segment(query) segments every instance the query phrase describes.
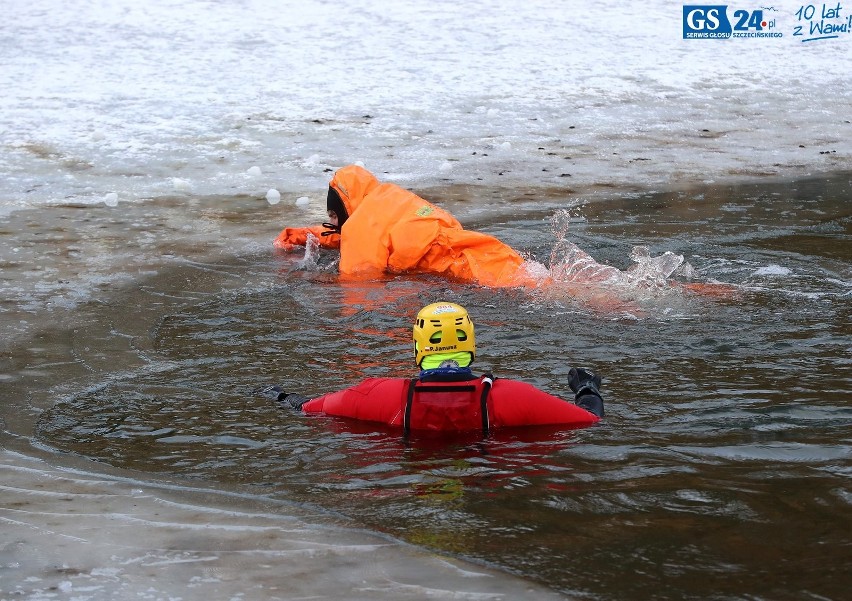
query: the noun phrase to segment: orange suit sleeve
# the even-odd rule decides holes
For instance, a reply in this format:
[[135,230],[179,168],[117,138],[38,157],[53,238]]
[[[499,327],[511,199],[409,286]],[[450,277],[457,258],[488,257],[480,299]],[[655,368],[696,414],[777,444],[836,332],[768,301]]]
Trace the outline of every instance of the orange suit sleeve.
[[328,229],[320,224],[315,226],[286,228],[280,232],[273,244],[277,248],[287,251],[292,251],[297,247],[301,247],[306,245],[309,233],[313,235],[318,239],[321,246],[325,248],[336,249],[340,247],[340,238],[339,234],[325,235],[321,234]]

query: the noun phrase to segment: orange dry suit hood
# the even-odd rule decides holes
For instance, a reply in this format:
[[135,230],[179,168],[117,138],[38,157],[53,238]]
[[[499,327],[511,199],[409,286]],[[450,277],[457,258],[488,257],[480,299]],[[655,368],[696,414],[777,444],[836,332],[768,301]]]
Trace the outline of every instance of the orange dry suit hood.
[[355,165],[351,165],[339,169],[335,174],[330,183],[327,198],[327,210],[335,212],[338,217],[338,222],[336,228],[330,224],[323,224],[338,233],[345,222],[352,214],[367,194],[379,185],[379,181],[370,172],[363,168]]

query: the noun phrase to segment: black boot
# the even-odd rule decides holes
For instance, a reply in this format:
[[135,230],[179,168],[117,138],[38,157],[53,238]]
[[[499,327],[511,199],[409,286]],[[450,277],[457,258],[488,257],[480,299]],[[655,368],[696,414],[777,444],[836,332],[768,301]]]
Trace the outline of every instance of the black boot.
[[572,368],[569,372],[569,385],[571,389],[575,394],[575,404],[587,410],[600,418],[604,418],[604,409],[603,400],[599,391],[601,384],[601,377],[593,372],[580,368]]

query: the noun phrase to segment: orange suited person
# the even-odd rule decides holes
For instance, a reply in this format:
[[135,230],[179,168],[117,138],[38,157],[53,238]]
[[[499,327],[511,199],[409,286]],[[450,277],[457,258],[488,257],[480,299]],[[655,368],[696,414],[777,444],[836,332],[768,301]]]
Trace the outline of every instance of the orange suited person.
[[520,268],[524,260],[515,250],[492,236],[467,230],[449,213],[414,194],[392,183],[382,183],[372,174],[361,166],[351,165],[338,169],[330,182],[327,199],[327,209],[330,222],[315,226],[284,229],[274,241],[275,247],[286,250],[305,245],[309,234],[316,236],[324,248],[340,248],[339,270],[341,274],[362,279],[371,279],[383,273],[431,273],[491,287],[502,287],[522,284],[525,278]]

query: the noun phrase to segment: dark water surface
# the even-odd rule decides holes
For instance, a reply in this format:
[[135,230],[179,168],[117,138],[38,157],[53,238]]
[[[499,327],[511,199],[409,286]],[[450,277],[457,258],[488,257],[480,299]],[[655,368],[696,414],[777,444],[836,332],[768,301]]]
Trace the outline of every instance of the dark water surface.
[[[426,277],[393,277],[384,282],[345,284],[335,276],[333,252],[299,269],[300,255],[275,255],[265,246],[233,256],[173,264],[75,310],[85,327],[56,323],[7,352],[13,401],[5,409],[8,429],[23,437],[34,420],[38,444],[158,478],[183,478],[326,508],[419,545],[492,563],[576,597],[603,599],[845,599],[852,584],[852,466],[852,313],[852,177],[842,176],[797,182],[718,187],[602,198],[572,209],[568,238],[600,261],[625,270],[633,245],[683,254],[700,280],[732,283],[738,292],[724,297],[639,288],[608,291],[619,302],[577,301],[569,289],[492,291]],[[441,298],[468,306],[477,326],[480,369],[530,382],[571,399],[565,376],[572,365],[591,366],[603,375],[607,418],[592,429],[565,432],[537,429],[499,432],[490,439],[403,439],[383,427],[293,414],[252,392],[261,384],[280,383],[288,390],[316,394],[354,384],[365,376],[411,375],[410,322],[418,308]],[[546,264],[555,246],[550,217],[571,202],[555,193],[537,205],[502,206],[496,217],[463,219],[468,227],[490,232]],[[245,230],[257,215],[250,210],[230,216],[232,232]],[[431,200],[452,200],[458,191],[424,191]]]

